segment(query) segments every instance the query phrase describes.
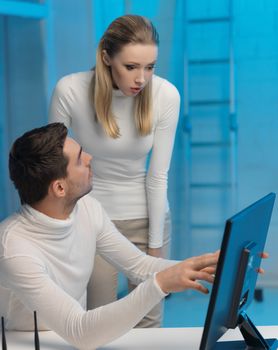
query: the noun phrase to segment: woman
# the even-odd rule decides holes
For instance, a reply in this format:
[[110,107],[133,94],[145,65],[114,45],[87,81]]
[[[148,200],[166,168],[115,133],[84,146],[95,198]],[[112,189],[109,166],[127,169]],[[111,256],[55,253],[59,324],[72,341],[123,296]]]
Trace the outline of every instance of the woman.
[[[92,165],[94,174],[92,195],[100,201],[121,233],[149,255],[167,258],[170,238],[170,221],[167,200],[167,176],[170,163],[179,111],[180,99],[178,91],[171,83],[153,74],[156,61],[159,41],[157,32],[152,23],[144,17],[133,15],[125,15],[114,20],[101,38],[97,51],[95,68],[91,71],[72,74],[61,79],[58,83],[53,94],[50,109],[50,122],[60,121],[73,130],[75,137],[93,157]],[[117,294],[117,272],[106,262],[97,256],[88,294],[88,308],[94,308],[115,301]],[[137,327],[160,327],[162,313],[162,306],[158,305],[139,323]],[[135,288],[130,284],[130,289]]]

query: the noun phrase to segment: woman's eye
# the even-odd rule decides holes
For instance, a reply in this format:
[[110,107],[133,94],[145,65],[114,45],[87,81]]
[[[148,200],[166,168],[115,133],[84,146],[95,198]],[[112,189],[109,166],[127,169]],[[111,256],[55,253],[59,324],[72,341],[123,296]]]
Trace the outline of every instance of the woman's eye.
[[[136,68],[135,66],[131,65],[125,65],[126,69],[130,71]],[[145,67],[145,70],[150,71],[154,70],[155,66],[153,65]]]
[[131,65],[126,65],[126,69],[129,70],[133,70],[135,67]]

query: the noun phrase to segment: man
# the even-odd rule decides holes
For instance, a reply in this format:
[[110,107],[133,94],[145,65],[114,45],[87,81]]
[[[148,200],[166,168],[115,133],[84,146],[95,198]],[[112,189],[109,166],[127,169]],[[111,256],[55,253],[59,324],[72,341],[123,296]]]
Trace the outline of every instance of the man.
[[[0,226],[1,243],[0,248],[0,313],[5,317],[7,330],[33,330],[33,311],[36,310],[39,322],[39,329],[51,329],[77,348],[88,349],[95,348],[120,336],[135,326],[140,319],[169,293],[189,289],[195,289],[205,293],[209,292],[198,280],[212,282],[218,258],[218,253],[204,255],[186,260],[180,263],[148,256],[137,249],[117,231],[98,202],[86,194],[92,189],[92,172],[90,164],[92,157],[84,151],[81,146],[68,136],[66,127],[60,123],[54,123],[26,133],[15,141],[11,150],[9,160],[10,177],[18,191],[22,205],[19,212],[6,219]],[[91,310],[86,310],[87,285],[92,271],[96,251],[135,282],[140,285],[126,297],[113,303]]]

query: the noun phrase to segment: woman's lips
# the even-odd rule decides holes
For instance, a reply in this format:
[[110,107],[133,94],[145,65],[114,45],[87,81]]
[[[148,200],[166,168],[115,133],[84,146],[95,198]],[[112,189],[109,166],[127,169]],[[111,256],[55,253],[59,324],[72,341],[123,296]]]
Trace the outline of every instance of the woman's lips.
[[129,89],[133,92],[131,93],[138,93],[143,89],[141,88],[131,88]]

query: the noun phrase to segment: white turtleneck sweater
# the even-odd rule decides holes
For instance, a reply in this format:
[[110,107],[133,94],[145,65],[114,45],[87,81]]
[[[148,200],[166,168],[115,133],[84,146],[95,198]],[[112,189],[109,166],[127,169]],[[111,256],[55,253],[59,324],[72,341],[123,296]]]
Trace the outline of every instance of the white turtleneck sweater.
[[[26,205],[17,213],[5,220],[0,225],[0,316],[5,316],[6,328],[10,330],[34,330],[33,311],[37,311],[40,329],[50,329],[56,332],[71,344],[81,349],[93,349],[122,335],[132,328],[145,314],[165,296],[159,287],[155,279],[155,273],[176,263],[172,261],[153,258],[142,253],[118,232],[107,216],[98,202],[88,195],[79,200],[68,220],[60,220],[51,218]],[[94,258],[96,251],[105,259],[125,273],[135,282],[141,282],[135,290],[126,297],[110,304],[86,312],[86,289],[93,268]]]
[[[153,76],[152,86],[153,106],[153,125],[151,134],[143,137],[139,135],[136,129],[134,119],[134,96],[126,96],[119,90],[113,90],[112,109],[121,132],[121,138],[115,139],[106,136],[100,124],[96,122],[93,109],[89,99],[89,87],[93,71],[68,75],[60,80],[55,88],[50,106],[49,117],[49,122],[62,122],[68,127],[72,129],[74,138],[93,156],[92,165],[94,176],[93,196],[100,201],[112,220],[123,220],[143,218],[149,218],[149,248],[160,248],[163,244],[163,231],[165,214],[168,210],[167,195],[167,187],[168,171],[170,163],[179,113],[180,99],[178,91],[170,82],[157,76]],[[151,152],[148,169],[146,170],[147,155]]]

